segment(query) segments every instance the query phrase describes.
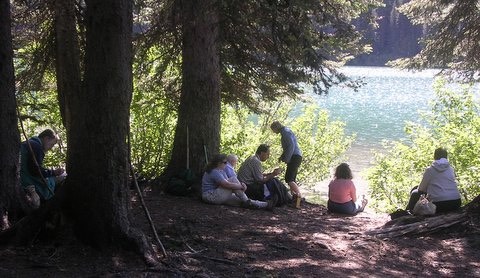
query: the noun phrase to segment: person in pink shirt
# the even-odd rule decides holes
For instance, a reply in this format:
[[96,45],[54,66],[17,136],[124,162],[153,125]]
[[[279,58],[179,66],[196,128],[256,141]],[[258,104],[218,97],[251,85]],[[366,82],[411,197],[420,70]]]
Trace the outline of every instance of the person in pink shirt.
[[352,180],[352,173],[350,168],[347,163],[341,163],[335,170],[334,178],[329,184],[328,200],[327,205],[329,211],[332,212],[353,215],[363,211],[367,203],[367,199],[357,200],[355,185]]

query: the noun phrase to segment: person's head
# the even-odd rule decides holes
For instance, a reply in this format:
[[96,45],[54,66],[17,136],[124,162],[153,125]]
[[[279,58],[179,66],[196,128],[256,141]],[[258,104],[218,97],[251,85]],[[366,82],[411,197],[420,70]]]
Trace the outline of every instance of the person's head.
[[342,164],[338,165],[335,171],[335,174],[334,174],[337,179],[351,179],[353,178],[351,170],[348,164],[346,163],[340,163]]
[[224,154],[217,154],[213,156],[207,165],[206,170],[207,173],[210,173],[213,169],[218,168],[224,169],[227,162],[227,156]]
[[236,167],[238,161],[238,157],[237,156],[233,154],[228,154],[230,155],[227,155],[226,159],[230,165],[233,165],[231,166]]
[[54,145],[58,142],[59,138],[58,136],[53,130],[49,129],[45,129],[45,130],[41,132],[38,136],[42,142],[43,148],[45,152],[48,151],[53,148]]
[[262,162],[267,160],[269,158],[270,154],[270,146],[266,144],[260,144],[256,151],[256,154]]
[[434,153],[434,160],[438,160],[442,158],[443,158],[447,159],[448,153],[447,155],[447,151],[443,148],[437,148]]
[[271,129],[274,133],[279,133],[284,126],[278,121],[274,121],[274,123],[273,121],[270,127]]

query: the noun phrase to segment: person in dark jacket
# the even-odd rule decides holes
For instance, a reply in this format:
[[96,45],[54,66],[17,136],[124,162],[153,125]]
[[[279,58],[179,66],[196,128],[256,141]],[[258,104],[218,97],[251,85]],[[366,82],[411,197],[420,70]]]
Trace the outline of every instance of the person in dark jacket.
[[51,129],[46,129],[37,136],[31,138],[21,144],[20,155],[20,177],[21,185],[25,190],[33,185],[40,198],[42,201],[47,200],[53,197],[55,190],[57,184],[64,179],[64,168],[48,169],[43,166],[43,162],[45,157],[45,153],[52,149],[59,139],[58,135]]

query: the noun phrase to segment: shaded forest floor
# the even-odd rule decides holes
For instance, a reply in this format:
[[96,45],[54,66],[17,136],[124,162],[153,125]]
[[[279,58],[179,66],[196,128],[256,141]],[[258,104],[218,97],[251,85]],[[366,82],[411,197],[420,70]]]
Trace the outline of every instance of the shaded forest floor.
[[[384,276],[403,277],[413,276],[450,277],[480,277],[480,231],[473,229],[450,229],[435,235],[419,237],[405,237],[383,240],[363,234],[367,231],[380,227],[389,220],[388,216],[369,212],[347,217],[328,213],[323,205],[304,204],[300,210],[288,206],[277,208],[272,212],[224,206],[207,205],[194,198],[169,196],[157,193],[148,192],[144,198],[168,256],[158,267],[148,268],[137,255],[121,251],[113,251],[109,254],[101,253],[79,243],[71,237],[65,237],[61,233],[49,240],[35,241],[33,246],[26,248],[0,247],[0,277],[298,277],[334,277]],[[154,238],[139,202],[135,201],[133,209],[135,225],[141,227],[149,237]]]

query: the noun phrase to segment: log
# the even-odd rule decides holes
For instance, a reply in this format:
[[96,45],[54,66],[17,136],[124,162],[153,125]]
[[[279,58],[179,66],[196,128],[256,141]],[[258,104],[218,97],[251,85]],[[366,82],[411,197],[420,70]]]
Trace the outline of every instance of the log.
[[413,216],[405,216],[398,219],[406,218],[402,220],[414,220],[407,224],[403,221],[400,221],[390,226],[385,225],[381,228],[367,231],[365,234],[382,238],[390,238],[409,235],[418,235],[431,234],[458,224],[464,224],[468,222],[470,218],[468,212],[463,212],[459,213],[450,213],[432,217],[424,218]]

